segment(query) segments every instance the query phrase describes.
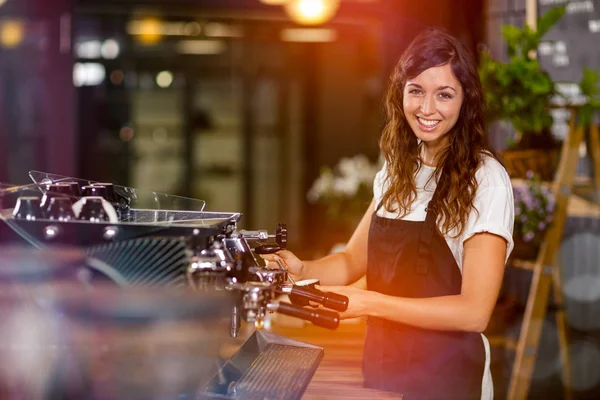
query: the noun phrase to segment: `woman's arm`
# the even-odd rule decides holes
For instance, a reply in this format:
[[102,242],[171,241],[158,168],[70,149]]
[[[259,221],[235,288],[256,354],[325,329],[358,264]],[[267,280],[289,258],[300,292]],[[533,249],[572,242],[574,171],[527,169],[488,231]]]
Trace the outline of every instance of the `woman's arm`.
[[367,263],[367,258],[368,236],[372,215],[374,211],[374,199],[363,216],[361,220],[343,251],[329,255],[317,260],[309,261],[304,261],[300,260],[291,252],[287,250],[283,250],[272,255],[263,255],[262,257],[267,260],[273,262],[277,256],[287,265],[288,271],[298,279],[304,279],[315,278],[320,280],[321,284],[328,285],[347,285],[353,283],[366,273]]
[[426,329],[483,332],[486,328],[497,300],[505,267],[506,243],[505,238],[489,233],[478,233],[464,243],[463,269],[461,294],[457,295],[427,298],[406,298],[390,296],[375,292],[346,287],[320,287],[321,290],[330,291],[349,296],[349,310],[342,314],[342,318],[350,318],[365,315],[374,316]]

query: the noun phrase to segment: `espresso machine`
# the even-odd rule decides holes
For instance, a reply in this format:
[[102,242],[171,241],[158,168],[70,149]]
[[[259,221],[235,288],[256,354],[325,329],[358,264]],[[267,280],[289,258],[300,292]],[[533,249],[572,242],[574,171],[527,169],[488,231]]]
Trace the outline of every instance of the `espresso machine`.
[[[221,332],[234,341],[243,327],[251,327],[252,333],[231,357],[223,359],[216,356],[214,366],[205,371],[197,387],[186,388],[185,397],[231,399],[242,398],[279,399],[301,398],[323,355],[324,349],[277,335],[261,329],[266,318],[274,312],[309,321],[326,329],[335,329],[339,323],[339,313],[348,307],[348,298],[334,293],[327,293],[316,289],[313,282],[295,282],[280,262],[279,269],[266,268],[259,255],[277,252],[287,246],[287,227],[281,223],[271,232],[264,230],[240,230],[237,225],[243,216],[239,213],[205,211],[203,201],[37,171],[30,171],[31,184],[0,187],[0,245],[15,245],[46,253],[66,249],[76,249],[84,255],[76,279],[88,286],[116,286],[120,293],[133,292],[138,289],[181,292],[196,299],[205,298],[218,315],[210,317],[211,330]],[[97,310],[99,301],[85,313],[105,316],[106,312]],[[283,294],[289,301],[281,300]]]

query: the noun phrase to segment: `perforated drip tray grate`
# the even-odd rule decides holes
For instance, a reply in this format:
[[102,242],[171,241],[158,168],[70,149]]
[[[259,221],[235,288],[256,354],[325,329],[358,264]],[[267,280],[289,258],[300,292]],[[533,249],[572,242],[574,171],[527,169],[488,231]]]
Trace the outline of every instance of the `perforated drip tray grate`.
[[274,344],[270,344],[264,352],[259,355],[255,361],[237,383],[230,387],[229,391],[237,397],[248,399],[281,399],[300,398],[314,373],[313,366],[320,361],[322,350]]
[[323,349],[321,348],[262,331],[256,331],[236,353],[219,371],[203,391],[199,394],[199,399],[247,399],[254,400],[300,399],[316,370],[323,356]]

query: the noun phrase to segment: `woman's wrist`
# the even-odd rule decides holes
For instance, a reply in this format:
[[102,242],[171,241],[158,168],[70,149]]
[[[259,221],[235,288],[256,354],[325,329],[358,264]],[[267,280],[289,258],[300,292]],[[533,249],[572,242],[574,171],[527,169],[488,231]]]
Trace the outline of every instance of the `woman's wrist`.
[[367,289],[365,299],[364,298],[365,303],[364,305],[365,311],[364,316],[381,317],[383,316],[381,312],[382,307],[384,307],[383,303],[384,295],[378,292],[374,291],[368,291]]
[[307,279],[307,270],[306,263],[305,261],[301,261],[301,266],[299,270],[298,276],[300,279],[301,280]]

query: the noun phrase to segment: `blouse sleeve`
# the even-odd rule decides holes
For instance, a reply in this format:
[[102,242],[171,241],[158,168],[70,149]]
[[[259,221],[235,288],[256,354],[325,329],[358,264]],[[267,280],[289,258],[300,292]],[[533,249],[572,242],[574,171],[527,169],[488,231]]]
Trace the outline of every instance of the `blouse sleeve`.
[[483,177],[480,181],[478,191],[474,203],[477,213],[474,209],[470,216],[462,236],[461,245],[461,249],[465,241],[477,233],[488,232],[500,236],[505,239],[507,244],[506,258],[507,260],[514,246],[513,236],[514,220],[514,202],[513,191],[509,176],[499,162],[491,172],[489,168],[485,168],[482,172]]
[[385,161],[380,169],[377,173],[374,179],[373,188],[373,192],[376,205],[381,201],[383,196],[386,172],[387,165]]

